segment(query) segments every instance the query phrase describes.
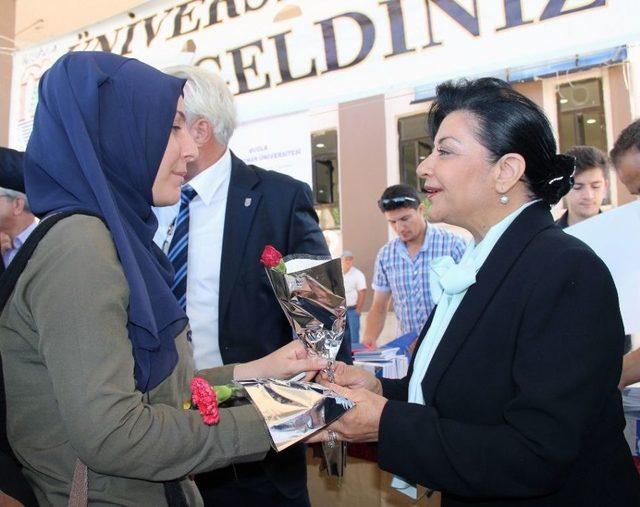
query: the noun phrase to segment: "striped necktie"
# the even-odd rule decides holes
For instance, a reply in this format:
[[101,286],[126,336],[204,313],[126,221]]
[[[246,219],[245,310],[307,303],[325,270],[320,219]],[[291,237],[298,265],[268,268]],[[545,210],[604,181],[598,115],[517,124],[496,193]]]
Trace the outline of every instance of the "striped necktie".
[[174,222],[174,228],[173,237],[167,255],[174,268],[175,274],[172,290],[181,307],[186,310],[187,263],[188,257],[189,208],[190,201],[198,194],[190,185],[183,185],[181,195],[181,202],[179,212]]

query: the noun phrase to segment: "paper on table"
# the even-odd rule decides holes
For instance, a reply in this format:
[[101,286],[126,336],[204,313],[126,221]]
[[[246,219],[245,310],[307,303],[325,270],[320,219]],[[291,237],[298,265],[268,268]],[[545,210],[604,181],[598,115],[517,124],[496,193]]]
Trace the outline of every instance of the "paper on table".
[[408,358],[405,355],[401,354],[393,357],[387,360],[382,361],[378,360],[371,361],[354,358],[353,365],[361,368],[372,373],[377,377],[382,377],[390,379],[398,379],[403,378],[407,375],[409,362]]
[[618,292],[620,307],[626,333],[631,334],[640,331],[640,201],[635,201],[584,221],[565,229],[567,233],[571,234],[588,244],[604,262],[608,267],[612,275]]

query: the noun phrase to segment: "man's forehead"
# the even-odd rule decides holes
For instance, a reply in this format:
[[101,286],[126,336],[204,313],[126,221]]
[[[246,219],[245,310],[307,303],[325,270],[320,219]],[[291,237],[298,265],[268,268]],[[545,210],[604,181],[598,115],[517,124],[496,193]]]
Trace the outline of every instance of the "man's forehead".
[[605,177],[604,172],[601,168],[597,167],[594,167],[587,169],[579,174],[575,175],[575,184],[581,184],[592,183],[605,181]]
[[400,208],[395,210],[386,211],[385,214],[388,220],[393,220],[393,221],[412,216],[416,210],[412,208]]

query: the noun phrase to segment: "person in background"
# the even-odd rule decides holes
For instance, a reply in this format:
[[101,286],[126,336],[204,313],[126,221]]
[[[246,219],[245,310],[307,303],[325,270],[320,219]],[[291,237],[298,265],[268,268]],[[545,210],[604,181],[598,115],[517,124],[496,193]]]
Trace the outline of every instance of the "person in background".
[[[636,196],[640,196],[640,120],[636,120],[625,128],[620,134],[614,145],[613,149],[610,152],[610,158],[620,179],[630,193]],[[621,388],[640,381],[640,348],[626,353],[623,362],[623,368],[620,383]]]
[[351,251],[346,250],[342,253],[341,260],[347,308],[347,316],[350,335],[352,345],[359,343],[360,335],[360,319],[366,295],[366,288],[367,288],[365,276],[360,270],[353,265],[354,261],[354,256]]
[[640,195],[640,119],[630,124],[621,132],[610,153],[611,160],[620,179],[630,193],[636,196]]
[[[601,206],[609,187],[609,161],[606,154],[596,148],[588,146],[576,146],[566,151],[566,155],[574,157],[576,161],[576,166],[574,176],[574,185],[565,197],[567,209],[563,215],[556,221],[557,225],[564,229],[601,213]],[[628,334],[625,338],[625,353],[631,349],[631,338]]]
[[418,333],[429,317],[435,305],[429,282],[431,276],[430,263],[439,257],[450,256],[457,262],[465,251],[466,243],[462,238],[441,228],[428,224],[424,215],[425,208],[415,188],[405,184],[391,186],[384,190],[378,202],[379,208],[397,236],[381,248],[377,256],[372,284],[374,291],[373,302],[365,320],[362,343],[368,346],[374,346],[383,329],[390,301],[393,297],[394,310],[400,326],[400,334]]
[[574,185],[565,197],[567,208],[565,212],[555,223],[564,229],[601,213],[601,206],[609,187],[609,165],[606,154],[596,148],[588,146],[575,146],[567,151],[566,155],[574,157],[577,161],[574,176]]
[[30,209],[26,195],[24,193],[0,187],[0,247],[2,254],[2,266],[0,266],[0,272],[3,272],[16,255],[21,246],[26,240],[37,224],[36,218]]
[[[22,164],[23,164],[24,152],[19,151],[4,147],[0,147],[0,185],[1,189],[14,191],[22,193],[25,191]],[[5,232],[0,232],[0,250],[3,254],[9,251],[13,248],[13,242],[11,237]],[[0,275],[4,272],[5,265],[0,262]]]

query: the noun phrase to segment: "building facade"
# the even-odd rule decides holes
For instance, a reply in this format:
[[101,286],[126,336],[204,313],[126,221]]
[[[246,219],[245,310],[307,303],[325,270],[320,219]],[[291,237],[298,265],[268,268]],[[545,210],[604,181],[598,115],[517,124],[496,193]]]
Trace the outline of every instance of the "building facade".
[[[401,182],[419,186],[414,169],[432,150],[432,141],[424,130],[424,117],[437,84],[445,80],[489,75],[504,78],[546,110],[563,151],[576,144],[589,144],[608,152],[620,131],[640,113],[640,25],[640,2],[633,0],[299,0],[153,0],[149,2],[121,2],[122,13],[92,20],[90,26],[73,25],[73,12],[58,12],[58,16],[70,16],[69,26],[32,45],[0,55],[0,143],[24,149],[30,131],[39,77],[65,51],[93,50],[108,51],[139,58],[161,68],[176,63],[192,63],[222,74],[236,95],[241,125],[231,144],[241,157],[264,167],[282,171],[308,182],[312,186],[321,223],[334,255],[344,248],[355,252],[358,264],[370,281],[376,252],[391,234],[375,203],[385,186]],[[0,35],[17,39],[15,33],[30,24],[29,14],[20,8],[28,0],[0,1],[0,7],[12,10],[24,26],[0,24]],[[613,177],[609,200],[614,206],[632,199]],[[30,0],[32,23],[39,19],[37,6],[48,2]]]

